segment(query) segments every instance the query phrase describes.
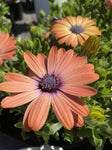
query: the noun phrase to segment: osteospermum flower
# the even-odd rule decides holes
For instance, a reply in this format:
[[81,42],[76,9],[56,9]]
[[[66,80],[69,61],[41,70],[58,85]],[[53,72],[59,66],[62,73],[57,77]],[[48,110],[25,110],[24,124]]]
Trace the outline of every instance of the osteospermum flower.
[[3,59],[11,59],[15,53],[14,48],[15,50],[16,46],[15,43],[16,45],[16,40],[13,40],[14,37],[13,36],[9,37],[9,34],[1,33],[0,34],[0,66],[3,62]]
[[106,4],[108,8],[108,9],[112,10],[112,0],[105,0]]
[[70,129],[75,125],[79,127],[83,126],[84,122],[82,117],[88,116],[89,111],[87,106],[84,103],[78,96],[91,96],[97,93],[95,89],[91,87],[84,85],[93,82],[99,79],[99,75],[94,72],[94,65],[90,64],[84,64],[87,60],[86,56],[81,57],[76,54],[74,56],[74,52],[72,49],[65,51],[62,47],[58,50],[54,45],[50,51],[49,55],[47,60],[44,54],[39,53],[37,57],[36,57],[31,53],[27,51],[24,54],[24,58],[27,64],[30,69],[29,74],[30,77],[15,73],[9,73],[5,74],[5,79],[9,82],[0,83],[0,90],[8,92],[12,92],[15,94],[8,96],[2,100],[1,105],[4,108],[10,108],[19,106],[29,102],[31,102],[28,107],[25,113],[23,121],[24,130],[28,131],[32,130],[36,131],[42,128],[47,118],[49,111],[50,105],[51,105],[58,119],[65,128]]
[[80,16],[77,17],[69,16],[68,17],[61,20],[57,20],[56,22],[58,22],[53,26],[52,30],[52,34],[53,33],[57,34],[54,36],[59,39],[58,42],[60,44],[64,43],[68,46],[70,45],[75,48],[78,44],[79,42],[82,45],[83,44],[85,40],[87,40],[90,35],[101,35],[101,33],[98,29],[97,27],[93,26],[95,23],[93,20],[89,20],[89,18],[83,18]]

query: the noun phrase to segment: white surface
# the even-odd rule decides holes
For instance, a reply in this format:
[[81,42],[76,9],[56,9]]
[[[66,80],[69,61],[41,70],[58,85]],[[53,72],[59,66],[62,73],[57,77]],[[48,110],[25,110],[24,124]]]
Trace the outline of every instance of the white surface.
[[43,145],[40,147],[33,147],[20,149],[18,150],[63,150],[63,148],[59,147],[51,146],[47,145]]

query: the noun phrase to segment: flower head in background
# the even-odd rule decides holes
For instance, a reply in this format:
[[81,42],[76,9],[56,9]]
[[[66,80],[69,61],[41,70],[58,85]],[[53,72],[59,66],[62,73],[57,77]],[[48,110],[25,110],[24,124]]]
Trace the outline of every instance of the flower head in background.
[[24,54],[24,58],[30,70],[29,73],[29,77],[21,74],[13,73],[9,73],[5,74],[5,78],[8,82],[0,83],[0,89],[7,92],[11,92],[15,93],[6,97],[2,100],[1,105],[4,108],[10,108],[15,107],[31,102],[28,107],[25,113],[23,121],[24,130],[28,131],[32,130],[36,131],[40,130],[43,126],[47,118],[49,111],[51,105],[58,119],[64,127],[70,130],[75,125],[79,127],[83,126],[84,122],[82,118],[88,116],[89,112],[88,107],[84,103],[78,96],[93,96],[98,92],[94,88],[84,85],[93,82],[99,79],[99,75],[94,72],[94,64],[85,64],[87,60],[86,56],[81,57],[76,54],[74,56],[74,51],[71,49],[65,52],[65,49],[61,48],[57,51],[57,47],[53,46],[50,51],[49,55],[47,60],[44,54],[40,53],[36,57],[31,53],[27,51]]
[[105,0],[106,4],[108,8],[108,9],[112,10],[112,0]]
[[13,40],[14,37],[13,36],[9,37],[9,34],[1,33],[0,34],[0,66],[3,62],[3,59],[11,59],[15,53],[14,48],[15,50],[16,46],[15,43],[16,45],[16,40]]
[[57,20],[56,22],[57,22],[53,27],[51,32],[56,34],[55,37],[58,38],[58,43],[60,44],[65,43],[67,46],[71,45],[74,49],[80,42],[81,46],[83,44],[85,40],[87,40],[90,35],[101,35],[101,33],[98,29],[97,27],[93,26],[95,23],[93,20],[89,20],[89,18],[83,18],[80,16],[74,17],[72,16],[68,16],[68,17],[61,20]]

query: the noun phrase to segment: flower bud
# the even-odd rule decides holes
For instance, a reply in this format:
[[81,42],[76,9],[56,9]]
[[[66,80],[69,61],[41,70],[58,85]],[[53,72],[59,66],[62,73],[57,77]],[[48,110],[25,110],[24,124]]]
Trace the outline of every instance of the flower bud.
[[46,14],[43,10],[40,10],[40,16],[41,18],[45,18]]
[[23,48],[26,50],[30,50],[31,51],[33,49],[34,45],[30,38],[26,37],[23,43]]
[[88,118],[87,121],[88,123],[92,125],[96,125],[100,124],[106,119],[107,115],[105,115],[105,110],[99,106],[92,106],[91,110],[90,108],[90,113],[88,117],[86,118]]
[[91,57],[95,56],[99,48],[100,40],[97,36],[90,36],[84,43],[82,46],[81,54],[86,56]]
[[42,29],[40,27],[36,26],[32,26],[30,29],[30,32],[33,39],[36,38],[41,38],[42,36]]

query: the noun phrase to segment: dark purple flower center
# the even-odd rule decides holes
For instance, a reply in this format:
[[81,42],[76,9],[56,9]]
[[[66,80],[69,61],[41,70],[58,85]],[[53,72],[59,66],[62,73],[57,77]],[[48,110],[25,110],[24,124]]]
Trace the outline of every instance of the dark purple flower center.
[[39,88],[44,92],[56,92],[56,89],[57,91],[60,85],[60,81],[58,77],[54,74],[50,75],[46,74],[41,80],[39,83]]
[[77,25],[73,26],[70,28],[70,30],[71,32],[77,34],[83,33],[84,31],[84,30],[81,26]]

